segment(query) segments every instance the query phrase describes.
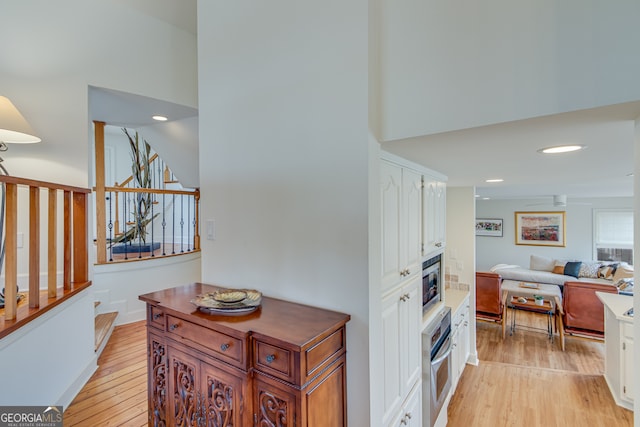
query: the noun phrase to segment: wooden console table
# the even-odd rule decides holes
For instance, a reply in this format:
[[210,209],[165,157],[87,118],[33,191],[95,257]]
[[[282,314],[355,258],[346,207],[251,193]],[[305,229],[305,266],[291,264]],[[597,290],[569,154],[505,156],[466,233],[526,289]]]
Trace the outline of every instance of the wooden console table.
[[350,319],[349,315],[266,297],[257,311],[239,316],[228,316],[201,312],[189,301],[198,295],[221,288],[194,282],[188,285],[142,295],[138,298],[147,304],[149,425],[220,426],[267,426],[318,427],[347,425],[346,394],[346,324]]

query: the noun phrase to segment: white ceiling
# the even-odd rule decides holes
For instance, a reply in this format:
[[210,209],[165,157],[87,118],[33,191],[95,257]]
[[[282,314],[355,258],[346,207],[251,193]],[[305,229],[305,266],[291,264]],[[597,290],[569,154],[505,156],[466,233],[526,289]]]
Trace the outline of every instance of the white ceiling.
[[[569,200],[577,198],[618,196],[629,197],[633,195],[633,178],[628,175],[633,172],[634,119],[640,116],[640,101],[618,105],[530,119],[383,143],[383,149],[427,166],[448,176],[448,186],[476,186],[478,195],[491,198],[544,198],[551,200],[552,196],[559,194],[567,195]],[[551,156],[538,153],[537,149],[564,144],[581,144],[589,147],[582,151]],[[502,178],[503,183],[487,184],[485,179]]]
[[[451,186],[475,186],[480,196],[494,198],[541,198],[548,199],[557,194],[567,195],[569,199],[593,197],[621,196],[628,197],[633,195],[633,178],[629,176],[633,169],[634,119],[640,117],[640,101],[612,106],[450,132],[382,143],[383,149],[402,156],[447,175]],[[121,126],[137,127],[152,124],[151,115],[160,113],[176,119],[197,116],[197,110],[148,98],[101,89],[94,89],[90,98],[92,118]],[[167,22],[193,34],[197,34],[196,23],[197,0],[118,0],[123,4]],[[566,143],[587,145],[587,150],[553,156],[542,156],[537,149]],[[503,178],[503,183],[487,184],[485,180],[491,178]]]

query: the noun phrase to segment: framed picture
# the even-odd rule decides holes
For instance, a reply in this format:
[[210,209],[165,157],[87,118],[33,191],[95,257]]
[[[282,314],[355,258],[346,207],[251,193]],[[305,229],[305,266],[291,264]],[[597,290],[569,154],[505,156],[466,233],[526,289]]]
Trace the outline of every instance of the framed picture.
[[482,236],[503,237],[503,219],[483,218],[476,218],[476,236]]
[[520,245],[549,246],[566,247],[565,218],[565,211],[559,211],[557,212],[515,212],[515,244]]

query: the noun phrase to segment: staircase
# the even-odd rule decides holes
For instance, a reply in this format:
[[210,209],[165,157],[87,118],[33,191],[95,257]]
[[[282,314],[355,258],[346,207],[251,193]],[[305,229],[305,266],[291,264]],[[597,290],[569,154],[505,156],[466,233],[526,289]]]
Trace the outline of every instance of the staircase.
[[[115,321],[118,315],[118,312],[108,312],[95,315],[95,351],[97,356],[100,355],[107,343],[109,338],[113,332]],[[94,308],[98,307],[101,302],[97,301],[94,304]]]

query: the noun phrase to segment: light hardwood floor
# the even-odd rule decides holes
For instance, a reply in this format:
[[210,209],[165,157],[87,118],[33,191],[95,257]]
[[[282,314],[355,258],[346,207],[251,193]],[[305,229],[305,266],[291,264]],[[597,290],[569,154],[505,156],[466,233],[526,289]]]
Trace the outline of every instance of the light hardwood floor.
[[[561,351],[557,339],[552,345],[542,333],[518,329],[515,334],[502,341],[500,325],[478,321],[477,342],[480,366],[467,365],[448,409],[449,427],[516,426],[526,427],[541,426],[583,427],[588,426],[633,426],[633,413],[615,405],[602,375],[604,367],[604,346],[602,342],[572,337],[567,337],[565,353]],[[64,426],[147,426],[146,334],[144,321],[130,324],[116,327],[98,362],[99,368],[91,379],[64,413]],[[540,316],[533,315],[524,317],[523,322],[539,326]]]
[[144,426],[148,425],[147,408],[146,336],[145,322],[142,321],[116,327],[98,361],[99,368],[64,413],[64,426],[133,426]]
[[[604,379],[604,342],[568,336],[566,340],[566,351],[562,353],[557,337],[551,344],[544,333],[518,328],[512,337],[508,332],[504,342],[501,337],[501,326],[494,323],[477,321],[477,342],[479,366],[467,365],[448,408],[449,427],[548,426],[576,427],[593,426],[633,426],[633,413],[616,405]],[[544,327],[544,316],[519,312],[518,321],[530,326]]]

